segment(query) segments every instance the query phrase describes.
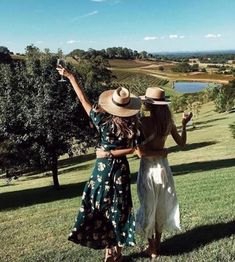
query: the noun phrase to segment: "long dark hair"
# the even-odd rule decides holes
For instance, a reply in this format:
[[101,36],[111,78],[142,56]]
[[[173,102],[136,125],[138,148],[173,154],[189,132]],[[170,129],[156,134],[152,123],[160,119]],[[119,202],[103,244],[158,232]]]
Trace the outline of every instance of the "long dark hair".
[[138,131],[139,122],[137,116],[135,115],[136,116],[128,117],[124,117],[112,116],[111,119],[111,128],[112,132],[118,136],[129,139],[132,139]]
[[98,104],[97,106],[96,104],[95,109],[100,112],[107,113],[107,115],[104,119],[103,118],[102,125],[104,125],[108,123],[110,124],[110,131],[118,137],[120,137],[128,139],[132,139],[137,133],[139,129],[140,123],[137,115],[136,115],[129,117],[121,117],[112,115],[103,110]]
[[154,132],[157,137],[162,137],[167,136],[170,132],[172,127],[173,121],[173,117],[170,108],[169,109],[168,105],[159,105],[147,104],[147,108],[150,112],[151,113],[150,117],[151,117],[153,121],[152,122],[154,126]]

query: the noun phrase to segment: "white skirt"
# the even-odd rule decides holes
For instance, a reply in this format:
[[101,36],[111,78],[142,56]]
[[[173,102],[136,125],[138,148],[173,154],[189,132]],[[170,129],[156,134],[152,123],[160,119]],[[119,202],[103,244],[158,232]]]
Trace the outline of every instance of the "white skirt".
[[141,158],[140,165],[137,182],[137,190],[140,203],[140,207],[137,212],[136,219],[136,228],[137,232],[143,232],[147,238],[151,238],[155,236],[156,231],[160,233],[165,229],[170,230],[175,230],[180,229],[180,220],[179,207],[176,195],[172,173],[170,168],[168,162],[167,158],[159,157],[145,157]]

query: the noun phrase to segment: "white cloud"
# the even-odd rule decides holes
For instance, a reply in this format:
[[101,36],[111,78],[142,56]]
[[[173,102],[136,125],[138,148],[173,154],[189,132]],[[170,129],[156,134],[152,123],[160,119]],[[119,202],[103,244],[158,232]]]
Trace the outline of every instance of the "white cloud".
[[70,19],[69,18],[69,22],[71,22],[72,23],[77,21],[81,18],[87,17],[95,15],[99,13],[96,9],[95,11],[93,11],[91,12],[80,16],[74,17]]
[[176,34],[172,35],[169,35],[169,38],[172,39],[178,38],[178,35]]
[[219,38],[223,35],[219,34],[214,34],[208,33],[210,34],[205,35],[205,38]]
[[90,0],[93,2],[105,2],[107,0]]
[[45,43],[43,41],[39,40],[34,43],[36,44],[40,44]]
[[86,17],[91,16],[98,14],[98,11],[96,10],[94,11],[93,11],[89,13],[83,15],[82,17]]
[[186,37],[184,35],[180,35],[179,37],[180,39],[184,39]]
[[158,37],[156,36],[148,36],[144,37],[145,42],[146,41],[149,41],[158,39]]
[[69,40],[65,42],[68,44],[72,44],[80,42],[81,41],[73,40]]

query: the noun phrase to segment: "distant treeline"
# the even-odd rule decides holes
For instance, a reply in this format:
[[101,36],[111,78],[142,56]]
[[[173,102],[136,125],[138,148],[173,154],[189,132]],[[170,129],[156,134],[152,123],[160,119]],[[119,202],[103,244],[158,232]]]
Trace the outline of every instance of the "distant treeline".
[[190,55],[188,53],[174,54],[167,54],[161,55],[159,54],[149,53],[145,51],[138,52],[138,51],[127,48],[119,47],[110,47],[110,48],[98,50],[92,49],[91,48],[86,51],[80,49],[76,49],[67,55],[71,56],[76,57],[76,56],[84,58],[90,58],[99,55],[107,59],[151,59],[163,61],[189,62],[191,59],[195,59],[202,63],[222,64],[227,63],[230,59],[231,63],[235,63],[235,51],[230,53],[200,53],[196,54],[194,53]]
[[231,63],[235,63],[235,50],[234,53],[216,53],[218,54],[212,53],[204,53],[192,54],[190,55],[186,53],[184,54],[166,54],[164,55],[154,54],[153,57],[158,60],[166,61],[185,62],[189,62],[189,61],[194,59],[197,60],[197,58],[199,62],[204,63],[222,64],[226,63],[230,60],[233,62]]
[[100,55],[101,56],[104,58],[109,59],[144,59],[151,58],[154,56],[145,51],[138,52],[138,51],[127,48],[119,47],[111,47],[106,49],[96,50],[91,48],[86,51],[80,49],[76,49],[69,53],[68,56],[78,57],[88,59],[92,57]]
[[[129,48],[123,47],[110,47],[106,49],[97,50],[90,48],[86,51],[81,49],[76,49],[66,55],[79,58],[88,59],[100,56],[105,59],[152,59],[162,61],[188,62],[191,60],[195,59],[195,63],[199,62],[203,63],[218,64],[222,64],[226,63],[230,60],[231,63],[235,63],[235,51],[225,51],[211,52],[177,53],[168,53],[164,54],[154,53],[149,53],[145,51],[138,52],[137,50],[133,50]],[[13,53],[14,52],[10,52],[8,48],[0,45],[0,62],[9,62]],[[21,55],[19,53],[16,54]],[[21,54],[22,55],[26,54]]]

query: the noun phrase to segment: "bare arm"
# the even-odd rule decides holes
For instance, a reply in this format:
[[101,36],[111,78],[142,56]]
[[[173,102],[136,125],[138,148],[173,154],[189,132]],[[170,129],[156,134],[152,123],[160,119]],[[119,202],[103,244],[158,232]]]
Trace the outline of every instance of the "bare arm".
[[85,110],[88,115],[89,116],[92,106],[92,105],[88,99],[82,88],[79,84],[74,75],[69,71],[61,66],[60,65],[57,69],[60,75],[62,75],[68,78],[76,93],[81,103]]
[[141,150],[141,146],[136,148],[117,149],[108,151],[98,150],[96,152],[96,156],[99,158],[104,158],[112,156],[113,157],[119,157],[124,156],[128,154],[136,153],[137,154],[139,158],[146,156],[161,156],[166,157],[168,153],[166,149],[156,150]]
[[181,135],[179,134],[175,125],[176,124],[173,124],[171,132],[171,134],[173,138],[178,145],[183,148],[186,144],[187,138],[186,127],[187,123],[191,120],[192,116],[192,113],[191,113],[187,116],[183,116],[182,121],[182,128]]
[[97,148],[96,154],[97,158],[101,158],[114,157],[118,157],[125,156],[125,155],[134,153],[135,148],[126,148],[124,149],[118,149],[107,151],[102,150],[98,149]]

